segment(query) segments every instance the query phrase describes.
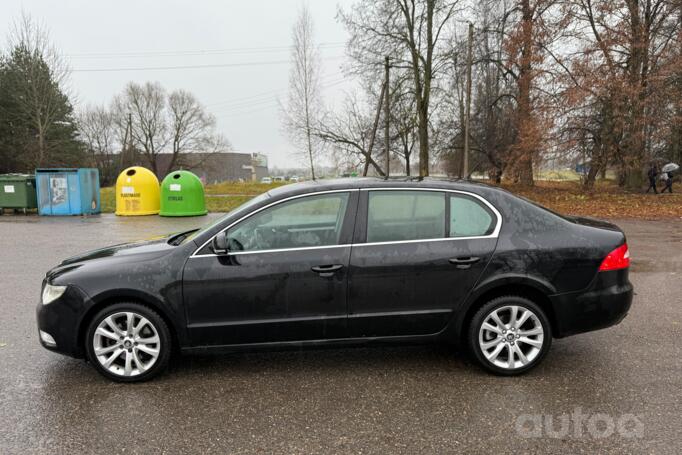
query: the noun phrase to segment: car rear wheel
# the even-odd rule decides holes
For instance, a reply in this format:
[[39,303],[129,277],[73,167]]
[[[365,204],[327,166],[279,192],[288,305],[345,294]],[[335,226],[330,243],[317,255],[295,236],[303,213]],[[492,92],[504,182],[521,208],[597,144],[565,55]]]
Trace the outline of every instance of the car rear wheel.
[[110,379],[121,382],[138,382],[150,379],[166,369],[171,354],[171,340],[169,330],[164,320],[154,311],[142,305],[131,303],[119,303],[107,307],[94,316],[89,325],[85,341],[87,358],[101,374]]
[[517,375],[526,372],[539,364],[547,353],[551,345],[551,327],[544,312],[537,304],[526,298],[518,296],[504,296],[493,299],[481,307],[472,318],[468,333],[468,344],[475,360],[485,369],[498,375]]

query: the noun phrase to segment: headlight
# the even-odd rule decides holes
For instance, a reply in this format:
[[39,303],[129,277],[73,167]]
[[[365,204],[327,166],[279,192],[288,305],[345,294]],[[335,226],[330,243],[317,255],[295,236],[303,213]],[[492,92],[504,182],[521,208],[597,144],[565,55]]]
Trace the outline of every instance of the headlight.
[[67,287],[65,286],[57,286],[46,284],[43,289],[42,296],[42,304],[46,305],[52,302],[62,296],[65,291]]

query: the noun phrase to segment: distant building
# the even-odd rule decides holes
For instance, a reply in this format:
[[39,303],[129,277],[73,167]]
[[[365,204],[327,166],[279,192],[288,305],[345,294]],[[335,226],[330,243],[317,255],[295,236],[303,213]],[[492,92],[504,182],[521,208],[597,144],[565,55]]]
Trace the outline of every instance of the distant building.
[[259,153],[244,153],[231,151],[216,153],[193,153],[183,154],[179,163],[175,165],[173,170],[169,168],[173,154],[165,153],[157,154],[157,166],[160,179],[170,172],[179,169],[189,170],[201,178],[204,183],[211,184],[224,181],[260,181],[261,178],[269,175],[267,155]]

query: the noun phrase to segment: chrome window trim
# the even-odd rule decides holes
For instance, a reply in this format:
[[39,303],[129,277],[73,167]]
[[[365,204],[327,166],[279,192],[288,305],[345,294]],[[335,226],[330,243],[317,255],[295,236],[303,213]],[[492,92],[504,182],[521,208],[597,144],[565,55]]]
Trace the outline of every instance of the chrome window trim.
[[[341,245],[313,246],[309,247],[288,248],[276,249],[259,250],[249,251],[238,251],[229,253],[230,256],[235,256],[251,254],[273,253],[280,252],[284,252],[301,251],[323,249],[340,248],[344,248],[351,247],[351,244],[343,244]],[[214,254],[205,254],[203,255],[194,255],[190,257],[210,257],[219,256]]]
[[[206,257],[215,257],[220,256],[215,254],[196,254],[212,241],[214,237],[221,233],[226,231],[235,225],[248,218],[266,209],[279,204],[289,201],[305,197],[309,197],[326,194],[351,192],[355,191],[359,191],[359,189],[341,189],[339,190],[329,190],[303,194],[293,196],[280,200],[271,203],[247,214],[232,223],[222,230],[219,231],[197,249],[193,253],[189,258]],[[287,251],[307,249],[333,248],[335,247],[350,246],[348,245],[328,245],[326,246],[320,246],[280,249],[263,250],[236,252],[228,253],[231,255],[260,253],[278,251]]]
[[235,225],[255,214],[272,206],[292,200],[304,197],[315,196],[325,194],[358,191],[425,191],[462,194],[476,198],[482,202],[494,213],[497,218],[497,223],[495,228],[491,234],[485,236],[451,237],[395,241],[377,242],[304,247],[247,251],[232,252],[228,255],[260,254],[269,253],[299,251],[335,248],[357,247],[428,242],[487,239],[497,238],[501,229],[502,223],[502,217],[498,210],[489,202],[481,196],[467,191],[436,188],[429,188],[392,187],[388,188],[363,188],[331,190],[309,193],[294,196],[273,202],[240,218],[215,234],[198,248],[194,252],[189,258],[217,257],[220,255],[212,254],[196,254],[212,241],[215,236],[222,232],[226,231]]
[[468,240],[485,239],[496,238],[491,236],[471,236],[467,237],[452,237],[442,238],[420,239],[409,240],[391,241],[377,242],[359,243],[355,243],[351,245],[352,247],[373,246],[383,245],[398,244],[422,243],[429,242],[441,242],[445,241]]

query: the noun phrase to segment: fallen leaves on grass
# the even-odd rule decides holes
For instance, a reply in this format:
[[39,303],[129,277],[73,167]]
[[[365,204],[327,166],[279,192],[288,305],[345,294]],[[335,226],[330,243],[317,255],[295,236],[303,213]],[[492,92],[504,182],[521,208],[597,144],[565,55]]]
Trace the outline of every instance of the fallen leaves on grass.
[[210,212],[228,212],[236,208],[251,199],[253,196],[249,195],[239,196],[215,196],[208,194],[205,199],[207,208]]
[[609,182],[600,182],[592,191],[585,191],[578,182],[559,182],[544,181],[537,182],[534,188],[502,183],[502,187],[559,213],[600,218],[629,218],[653,220],[660,219],[677,219],[682,218],[682,194],[677,193],[669,194],[649,194],[628,192]]

